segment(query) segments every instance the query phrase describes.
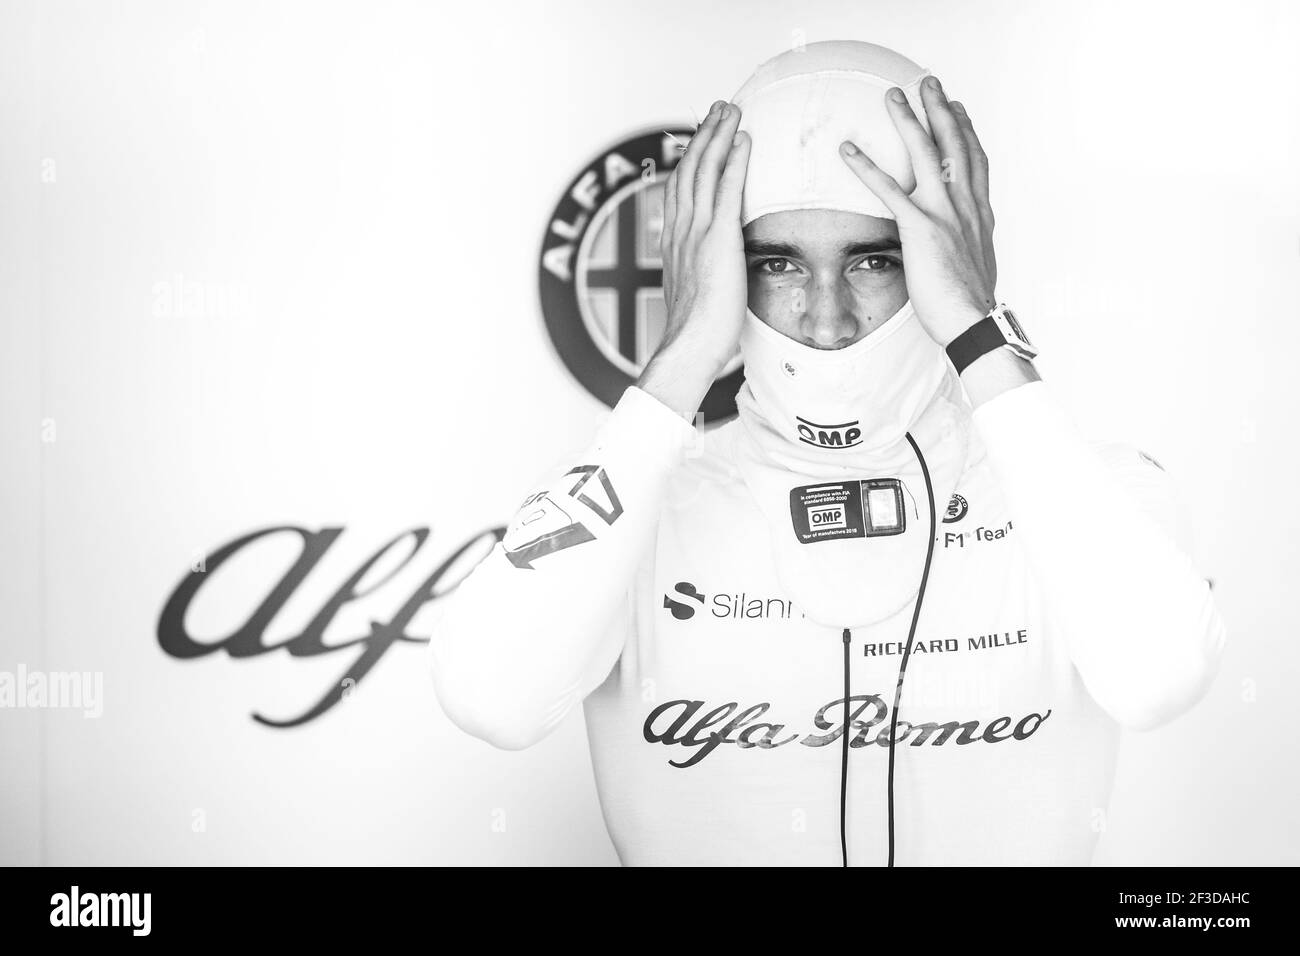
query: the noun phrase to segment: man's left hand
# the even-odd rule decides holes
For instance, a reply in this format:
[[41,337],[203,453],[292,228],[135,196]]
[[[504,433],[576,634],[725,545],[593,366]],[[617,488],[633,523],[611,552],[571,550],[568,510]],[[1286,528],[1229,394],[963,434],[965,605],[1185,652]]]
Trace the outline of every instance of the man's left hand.
[[992,238],[994,219],[988,196],[988,160],[963,105],[948,100],[937,79],[930,75],[921,85],[922,100],[933,135],[926,132],[900,89],[891,89],[886,96],[887,108],[909,154],[917,186],[910,196],[855,145],[847,140],[841,147],[841,156],[853,172],[894,214],[899,231],[907,286],[917,316],[931,336],[943,347],[984,316],[995,304],[996,266]]

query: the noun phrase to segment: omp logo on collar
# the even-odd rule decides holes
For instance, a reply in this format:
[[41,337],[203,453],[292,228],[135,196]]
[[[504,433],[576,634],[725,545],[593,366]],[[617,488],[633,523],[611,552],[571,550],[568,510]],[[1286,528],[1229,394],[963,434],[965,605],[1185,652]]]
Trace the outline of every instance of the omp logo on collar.
[[848,448],[860,444],[862,434],[859,420],[836,425],[821,425],[797,416],[797,429],[800,441],[817,447],[830,448]]
[[846,508],[840,503],[818,505],[811,505],[807,507],[807,515],[810,527],[817,528],[845,528],[847,524]]

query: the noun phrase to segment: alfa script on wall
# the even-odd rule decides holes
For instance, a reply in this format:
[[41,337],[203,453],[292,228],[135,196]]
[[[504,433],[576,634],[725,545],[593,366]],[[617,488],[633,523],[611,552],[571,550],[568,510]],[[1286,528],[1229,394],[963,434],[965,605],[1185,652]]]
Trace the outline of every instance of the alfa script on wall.
[[[399,642],[426,644],[429,638],[407,634],[406,628],[424,605],[450,593],[479,562],[460,560],[481,546],[480,561],[504,535],[505,527],[490,528],[471,537],[430,572],[387,623],[371,620],[369,632],[326,645],[323,637],[332,620],[345,605],[369,596],[398,574],[420,553],[429,537],[428,528],[416,528],[397,535],[366,560],[335,590],[300,633],[271,647],[263,640],[269,624],[338,539],[345,528],[328,526],[315,531],[290,524],[257,530],[217,548],[185,576],[167,599],[158,620],[157,639],[164,653],[179,659],[192,659],[223,651],[236,660],[282,651],[295,658],[357,650],[345,672],[324,693],[318,701],[299,716],[279,720],[253,712],[253,720],[270,727],[287,728],[302,725],[324,714],[355,688],[392,646]],[[296,559],[273,584],[242,625],[218,641],[196,641],[185,626],[186,613],[199,591],[220,572],[223,565],[233,556],[258,541],[281,535],[297,536],[301,545]],[[405,542],[410,544],[405,558],[373,584],[360,588],[372,566]]]

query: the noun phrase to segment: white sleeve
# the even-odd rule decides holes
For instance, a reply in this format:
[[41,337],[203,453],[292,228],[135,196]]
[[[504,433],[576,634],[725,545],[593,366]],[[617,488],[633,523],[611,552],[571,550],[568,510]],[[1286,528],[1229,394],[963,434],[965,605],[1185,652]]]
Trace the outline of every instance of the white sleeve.
[[446,715],[464,731],[504,749],[522,749],[539,741],[606,677],[622,650],[630,614],[629,593],[634,573],[653,537],[669,478],[695,434],[691,425],[652,396],[634,386],[628,388],[586,452],[526,497],[499,544],[446,598],[428,648],[428,661],[437,695]]
[[1187,523],[1179,511],[1170,478],[1159,465],[1130,446],[1095,447],[1082,436],[1042,381],[1016,387],[975,409],[974,418],[1055,625],[1064,633],[1072,660],[1091,696],[1120,724],[1134,730],[1153,729],[1185,711],[1205,692],[1217,669],[1226,633],[1207,581],[1192,564]]

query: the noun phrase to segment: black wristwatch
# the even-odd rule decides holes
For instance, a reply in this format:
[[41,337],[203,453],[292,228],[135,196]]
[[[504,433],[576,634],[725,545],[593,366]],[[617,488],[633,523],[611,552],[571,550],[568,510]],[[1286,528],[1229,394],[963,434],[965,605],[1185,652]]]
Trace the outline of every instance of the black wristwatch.
[[949,358],[959,375],[977,359],[995,349],[1005,347],[1026,360],[1031,360],[1038,355],[1038,351],[1029,340],[1012,311],[1005,304],[999,304],[981,320],[977,322],[950,342],[946,350]]

